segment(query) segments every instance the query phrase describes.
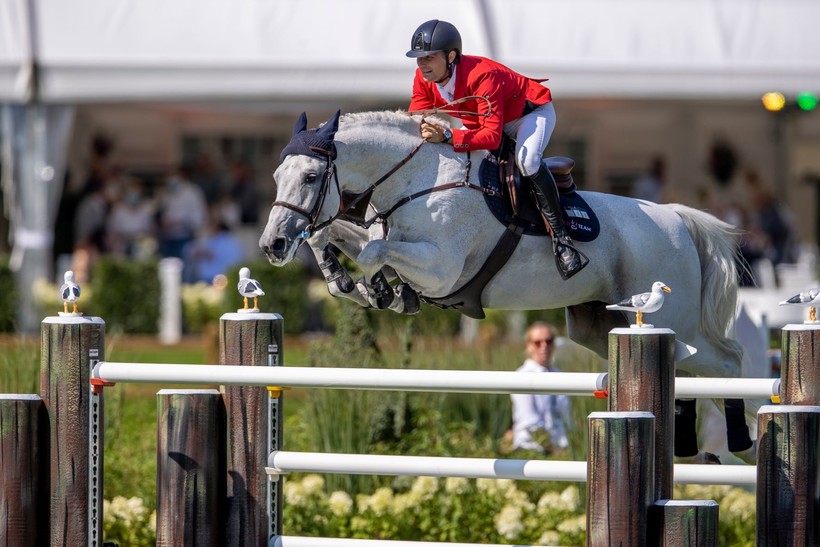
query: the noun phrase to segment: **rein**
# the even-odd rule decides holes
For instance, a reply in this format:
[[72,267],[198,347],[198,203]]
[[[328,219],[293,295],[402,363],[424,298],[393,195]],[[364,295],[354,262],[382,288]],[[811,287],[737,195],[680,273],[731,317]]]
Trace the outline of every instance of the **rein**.
[[[436,107],[429,109],[413,111],[409,111],[410,114],[420,114],[424,116],[441,113],[448,114],[456,114],[485,117],[489,117],[492,113],[492,104],[488,98],[483,96],[473,95],[471,96],[466,96],[456,100],[451,101],[440,107]],[[452,109],[447,107],[455,106],[474,99],[482,100],[486,102],[487,106],[487,112],[484,113],[468,111],[463,111],[456,109]]]

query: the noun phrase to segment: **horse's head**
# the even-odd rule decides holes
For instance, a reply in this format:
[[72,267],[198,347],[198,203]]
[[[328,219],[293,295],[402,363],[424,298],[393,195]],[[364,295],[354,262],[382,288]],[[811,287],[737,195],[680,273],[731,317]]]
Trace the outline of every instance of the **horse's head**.
[[339,125],[339,111],[319,129],[307,129],[307,119],[304,112],[296,123],[291,141],[282,151],[280,166],[275,170],[276,196],[267,224],[258,244],[272,264],[282,266],[292,260],[299,245],[313,233],[317,226],[328,219],[338,210],[339,200],[338,192],[330,191],[336,154],[334,137]]

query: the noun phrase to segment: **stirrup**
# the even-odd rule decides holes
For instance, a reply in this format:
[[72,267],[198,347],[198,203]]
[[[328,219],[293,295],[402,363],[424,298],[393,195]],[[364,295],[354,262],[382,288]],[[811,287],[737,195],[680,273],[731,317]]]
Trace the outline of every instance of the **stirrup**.
[[[563,280],[567,280],[582,270],[589,262],[588,257],[574,246],[570,238],[567,235],[553,238],[553,253],[558,271]],[[574,256],[573,264],[567,268],[561,260],[561,248],[569,250]]]

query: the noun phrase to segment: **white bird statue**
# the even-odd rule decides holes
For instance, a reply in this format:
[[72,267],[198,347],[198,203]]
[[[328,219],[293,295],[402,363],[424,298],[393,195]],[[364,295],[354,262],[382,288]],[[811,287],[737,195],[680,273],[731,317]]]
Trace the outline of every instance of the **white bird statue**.
[[820,288],[812,288],[805,292],[802,292],[786,300],[779,302],[779,305],[797,305],[809,308],[808,319],[809,322],[817,322],[816,310],[816,306],[820,304]]
[[80,286],[75,282],[74,273],[73,271],[69,270],[64,273],[64,282],[61,286],[59,292],[64,304],[64,313],[69,313],[68,308],[68,304],[69,302],[73,303],[73,313],[78,313],[77,304],[80,294]]
[[244,297],[244,310],[248,310],[248,298],[253,297],[254,301],[254,305],[253,310],[259,310],[258,306],[257,297],[265,294],[260,284],[257,280],[250,278],[250,270],[246,267],[242,267],[239,272],[239,281],[237,286],[238,292]]
[[636,325],[641,328],[644,324],[642,318],[643,313],[651,313],[659,310],[663,304],[664,300],[664,292],[671,293],[672,291],[667,285],[660,281],[656,281],[652,286],[651,291],[631,296],[615,304],[605,306],[610,310],[618,310],[631,311],[636,313]]

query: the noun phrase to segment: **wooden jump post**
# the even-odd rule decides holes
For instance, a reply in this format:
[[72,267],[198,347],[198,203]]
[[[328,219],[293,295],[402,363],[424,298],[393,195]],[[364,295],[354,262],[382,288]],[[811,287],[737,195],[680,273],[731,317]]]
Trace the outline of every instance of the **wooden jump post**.
[[[644,494],[637,490],[620,492],[630,496],[621,509],[639,512],[644,524],[643,536],[617,539],[603,535],[603,524],[595,531],[596,545],[666,545],[717,546],[718,504],[712,500],[673,501],[674,465],[675,334],[670,328],[615,328],[609,333],[609,371],[608,408],[611,413],[645,411],[654,416],[652,451],[647,444],[645,456],[652,454],[653,460],[651,503],[647,507],[635,506],[635,494]],[[607,525],[624,526],[620,521],[624,516],[601,512],[596,518],[609,518]],[[588,481],[588,487],[593,497],[604,484],[593,485]],[[590,448],[590,469],[604,463],[593,463],[593,454]],[[588,538],[593,537],[592,522],[588,518]],[[629,468],[629,474],[637,472]],[[622,528],[619,533],[627,534]],[[625,434],[622,427],[620,434]]]
[[[0,529],[17,535],[10,545],[77,545],[102,547],[103,467],[103,386],[111,383],[92,377],[91,371],[104,354],[105,323],[101,318],[63,314],[43,320],[41,339],[41,395],[0,399],[0,424],[3,434],[2,450],[30,456],[6,460],[31,468],[30,472],[4,464],[1,473],[19,477],[17,490],[4,487],[3,506],[10,508]],[[269,453],[281,449],[282,425],[281,389],[252,386],[227,386],[221,392],[159,392],[158,397],[158,545],[179,545],[194,537],[200,545],[266,546],[271,535],[281,533],[281,483],[271,483],[264,472]],[[278,366],[282,364],[283,321],[280,315],[254,312],[223,314],[220,329],[220,362],[226,365],[253,366]],[[5,432],[13,422],[18,432],[25,421],[27,436],[16,435],[17,443],[7,442]],[[37,518],[37,525],[21,526]],[[48,488],[39,498],[32,494]],[[47,472],[35,472],[41,464]],[[227,447],[221,459],[220,446]]]
[[[253,547],[267,547],[270,536],[281,534],[282,481],[273,482],[268,479],[265,470],[269,454],[282,448],[283,402],[282,389],[275,386],[223,386],[222,391],[227,412],[228,458],[227,491],[228,503],[226,544]],[[220,320],[220,365],[279,366],[283,365],[283,319],[281,315],[269,313],[225,313]]]
[[782,329],[782,349],[784,357],[781,364],[780,406],[762,406],[758,413],[758,484],[756,518],[757,545],[820,545],[820,439],[820,324],[805,323],[788,325]]
[[91,547],[102,547],[103,471],[103,444],[104,424],[103,399],[100,390],[92,391],[90,383],[91,371],[96,363],[104,357],[105,322],[100,318],[69,314],[44,318],[41,328],[41,395],[46,407],[50,424],[50,545],[79,545]]
[[185,390],[163,389],[157,393],[157,530],[156,547],[172,547],[182,545],[194,545],[206,547],[220,547],[225,545],[226,475],[226,430],[225,409],[220,392],[214,389],[191,389]]
[[0,545],[20,547],[39,547],[49,545],[49,529],[47,525],[49,510],[49,424],[44,401],[37,395],[4,395],[0,396],[0,486]]

